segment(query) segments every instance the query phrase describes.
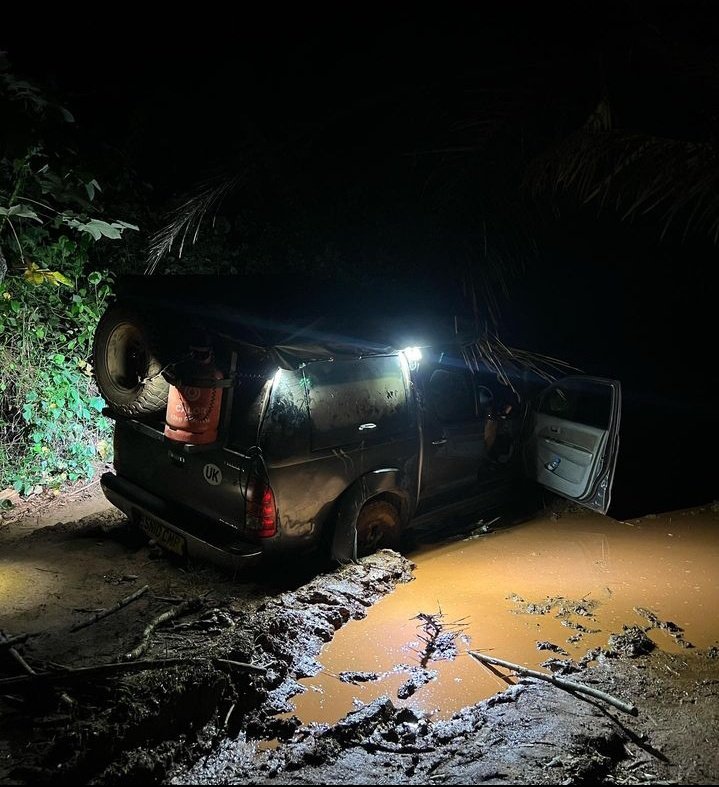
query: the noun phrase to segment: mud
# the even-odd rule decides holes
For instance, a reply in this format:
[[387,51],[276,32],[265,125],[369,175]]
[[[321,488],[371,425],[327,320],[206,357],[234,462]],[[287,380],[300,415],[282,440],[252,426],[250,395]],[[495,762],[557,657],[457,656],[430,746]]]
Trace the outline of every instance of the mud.
[[223,742],[212,757],[187,771],[174,773],[170,783],[305,784],[477,784],[714,783],[719,769],[719,756],[714,745],[719,680],[705,655],[693,654],[691,664],[667,653],[651,658],[643,657],[631,662],[623,659],[603,659],[601,663],[572,677],[611,692],[642,697],[642,710],[636,719],[612,710],[599,701],[587,700],[537,681],[525,680],[490,698],[462,709],[447,720],[433,720],[397,706],[386,695],[352,712],[334,725],[309,724],[298,729],[290,741],[271,751],[261,751],[245,735]]
[[[661,585],[647,569],[656,558],[644,552],[631,573],[617,572],[624,559],[616,541],[596,539],[596,518],[580,519],[577,536],[567,539],[572,517],[539,519],[522,527],[418,551],[414,582],[410,561],[388,550],[357,563],[312,577],[313,568],[289,576],[229,577],[207,567],[174,564],[132,534],[122,517],[87,499],[90,516],[47,526],[26,515],[0,529],[0,624],[7,635],[30,634],[17,648],[31,668],[48,677],[0,685],[0,782],[29,783],[478,783],[715,783],[719,774],[718,736],[719,650],[714,618],[706,614],[715,601],[716,511],[612,526],[630,551],[656,541],[663,551],[658,571],[666,582],[656,593],[629,593],[632,576],[641,589]],[[465,653],[470,646],[581,681],[639,706],[639,715],[630,716],[601,701],[476,663]],[[116,663],[141,642],[148,623],[191,598],[184,613],[151,631],[143,658],[153,666],[81,676],[62,670]],[[151,589],[131,605],[72,635],[71,626],[148,583]],[[316,686],[331,686],[331,718],[307,717],[308,700],[327,699]],[[535,559],[526,539],[537,527],[546,560],[541,574],[525,570]],[[573,565],[558,550],[563,542],[571,550],[578,541],[589,548],[590,564]],[[435,560],[448,581],[433,584],[430,602],[422,594],[422,578]],[[0,679],[20,675],[21,667],[0,650]],[[498,650],[519,627],[523,632],[525,651]],[[473,614],[469,620],[455,601],[472,590]],[[501,555],[502,583],[494,583],[487,569]],[[438,699],[456,696],[457,706],[437,711]],[[689,536],[701,530],[705,546],[694,550]],[[467,544],[475,545],[482,560],[468,559]],[[339,644],[341,657],[328,666],[328,654]],[[681,547],[675,556],[664,551],[676,542]],[[565,528],[560,539],[546,525]],[[646,539],[634,540],[643,527]]]

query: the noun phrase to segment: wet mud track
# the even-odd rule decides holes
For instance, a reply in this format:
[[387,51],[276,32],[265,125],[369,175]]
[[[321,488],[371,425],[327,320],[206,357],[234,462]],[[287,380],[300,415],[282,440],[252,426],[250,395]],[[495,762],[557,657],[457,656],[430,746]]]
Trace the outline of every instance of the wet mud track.
[[[363,617],[369,607],[398,583],[411,580],[411,563],[396,553],[384,552],[312,579],[294,590],[280,592],[258,586],[240,586],[211,571],[184,572],[185,582],[164,583],[181,569],[163,559],[147,562],[147,548],[135,545],[140,575],[118,571],[118,557],[134,546],[123,520],[110,514],[37,530],[11,540],[2,573],[10,590],[16,572],[41,569],[54,582],[61,567],[45,568],[42,557],[83,544],[84,554],[107,539],[103,559],[115,566],[96,587],[108,598],[121,597],[147,577],[157,590],[81,630],[67,618],[90,620],[97,611],[84,607],[48,609],[45,601],[32,608],[7,604],[1,618],[13,636],[21,624],[34,620],[33,635],[14,649],[36,675],[28,675],[3,647],[0,686],[0,781],[16,783],[130,783],[163,781],[170,767],[209,751],[225,736],[290,737],[300,721],[274,717],[292,708],[287,699],[301,689],[295,681],[320,669],[314,658],[345,622]],[[169,609],[182,612],[162,626],[152,627]],[[94,606],[111,606],[95,596]],[[26,565],[30,553],[35,566]],[[87,605],[88,588],[81,595]],[[136,658],[126,658],[137,647]]]
[[[495,686],[481,701],[468,680],[456,711],[427,713],[419,700],[467,657],[466,628],[446,626],[417,597],[398,620],[397,599],[421,583],[412,581],[412,563],[394,552],[384,551],[355,565],[279,584],[234,579],[205,568],[185,568],[154,556],[144,543],[135,543],[120,516],[107,512],[52,527],[0,533],[3,549],[0,559],[0,624],[7,635],[34,634],[16,647],[40,678],[27,677],[6,651],[0,657],[0,781],[8,783],[430,783],[714,783],[719,773],[716,737],[719,730],[719,648],[681,646],[682,630],[641,606],[628,628],[613,624],[602,632],[602,647],[588,649],[598,635],[584,634],[578,643],[592,658],[558,652],[556,635],[536,643],[544,667],[638,705],[640,714],[632,717],[602,702],[475,663],[468,667]],[[376,651],[390,644],[375,614],[387,605],[393,627],[420,627],[419,651],[400,668],[389,691],[383,675],[343,659],[343,673],[330,675],[333,686],[345,685],[362,698],[323,724],[298,711],[302,700],[317,693],[307,685],[327,673],[325,653],[354,628],[371,634]],[[532,596],[512,582],[523,594],[507,598],[502,619],[552,622],[554,633],[577,634],[559,625],[569,611],[589,629],[596,625],[591,599],[567,611],[565,598],[548,594],[538,584]],[[122,609],[76,632],[71,629],[147,583],[149,590]],[[67,671],[100,665],[112,665],[90,673]],[[180,612],[155,626],[150,625],[172,609]],[[676,647],[659,648],[651,638]],[[486,541],[481,553],[492,558]],[[127,653],[141,649],[130,663]],[[376,696],[360,694],[367,686]]]

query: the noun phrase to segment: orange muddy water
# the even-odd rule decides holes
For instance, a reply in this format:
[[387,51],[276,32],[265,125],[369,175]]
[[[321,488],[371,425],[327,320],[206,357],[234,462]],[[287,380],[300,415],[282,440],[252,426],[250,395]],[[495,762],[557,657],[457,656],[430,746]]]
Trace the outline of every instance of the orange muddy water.
[[[367,618],[343,626],[319,656],[324,672],[302,681],[307,691],[293,699],[300,720],[334,723],[352,709],[355,698],[365,703],[387,693],[397,706],[406,706],[441,718],[506,688],[506,683],[465,653],[470,648],[535,669],[549,657],[579,659],[593,647],[606,646],[608,637],[626,625],[648,626],[648,621],[633,610],[636,606],[652,611],[661,621],[672,621],[682,628],[686,640],[703,649],[719,642],[719,514],[707,507],[624,522],[586,512],[563,514],[557,520],[548,516],[467,539],[422,547],[408,556],[417,563],[414,582],[401,586],[368,610]],[[406,700],[397,699],[397,689],[408,677],[407,671],[393,671],[397,665],[418,665],[421,643],[415,617],[419,613],[437,613],[440,609],[447,624],[462,620],[462,633],[457,642],[459,654],[454,661],[430,661],[428,667],[439,675]],[[341,682],[337,676],[343,670],[382,673],[381,680],[357,684]],[[679,652],[682,648],[665,630],[653,629],[647,633],[664,650]],[[539,641],[548,641],[567,650],[567,656],[536,648]],[[553,607],[542,615],[526,611],[544,606],[553,598]],[[581,632],[573,623],[596,633],[582,633],[577,642],[566,641]]]

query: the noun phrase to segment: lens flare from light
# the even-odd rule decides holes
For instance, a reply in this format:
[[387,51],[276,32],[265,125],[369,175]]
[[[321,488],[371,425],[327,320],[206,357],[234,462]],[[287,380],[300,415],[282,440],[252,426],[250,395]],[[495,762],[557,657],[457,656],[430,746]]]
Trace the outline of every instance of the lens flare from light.
[[408,362],[413,363],[418,363],[422,358],[422,354],[420,348],[416,347],[408,347],[401,351],[406,358]]

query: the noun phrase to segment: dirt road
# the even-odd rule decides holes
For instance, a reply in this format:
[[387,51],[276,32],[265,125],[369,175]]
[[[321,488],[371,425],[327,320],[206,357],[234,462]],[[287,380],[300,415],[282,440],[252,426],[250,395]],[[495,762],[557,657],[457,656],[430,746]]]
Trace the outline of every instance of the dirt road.
[[[719,661],[709,619],[716,587],[709,572],[717,559],[717,513],[708,507],[681,515],[691,524],[683,530],[651,518],[626,525],[626,532],[662,532],[667,541],[701,532],[708,569],[684,565],[695,553],[668,554],[664,572],[675,568],[691,578],[691,610],[676,620],[626,615],[632,588],[651,584],[640,565],[622,567],[614,540],[611,582],[592,546],[587,553],[608,587],[622,587],[615,604],[573,606],[561,567],[576,565],[576,544],[600,544],[585,535],[599,527],[591,518],[579,522],[584,541],[559,536],[561,526],[571,530],[569,517],[554,513],[514,530],[477,529],[462,538],[408,555],[417,565],[391,551],[315,577],[316,565],[301,573],[232,577],[205,566],[184,566],[172,562],[134,534],[93,488],[76,496],[24,508],[0,524],[0,626],[6,636],[30,635],[14,646],[26,667],[5,646],[0,649],[0,778],[3,782],[344,783],[713,783],[719,775],[717,750]],[[467,649],[501,646],[500,629],[525,628],[540,667],[637,704],[639,715],[631,716],[601,701],[468,662]],[[503,571],[484,584],[481,619],[457,625],[452,605],[484,579],[494,555],[513,555]],[[540,565],[523,542],[535,529],[549,548],[542,582],[521,582]],[[392,652],[391,639],[407,641],[403,627],[419,625],[413,654]],[[433,618],[426,592],[439,601],[445,589],[447,618]],[[393,664],[346,657],[340,654],[373,649]],[[133,594],[138,597],[111,614],[81,627]],[[322,713],[305,697],[329,697]],[[537,667],[513,645],[514,661]],[[445,572],[442,582],[431,576],[430,563]],[[467,570],[453,593],[449,578]],[[487,684],[488,691],[468,677],[471,670]],[[429,617],[409,622],[408,609]],[[567,645],[559,633],[581,637]],[[527,551],[528,563],[509,564]],[[628,554],[650,539],[629,543]]]

